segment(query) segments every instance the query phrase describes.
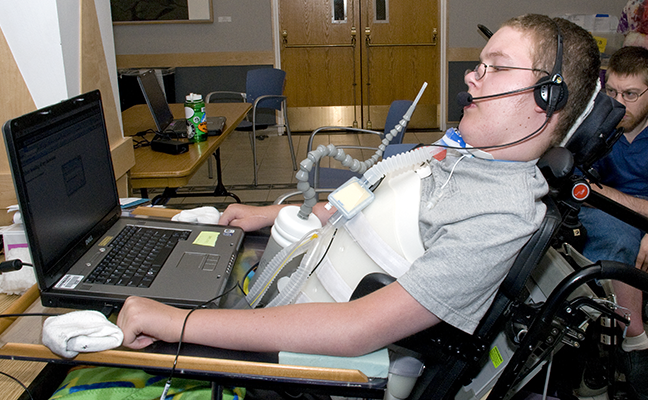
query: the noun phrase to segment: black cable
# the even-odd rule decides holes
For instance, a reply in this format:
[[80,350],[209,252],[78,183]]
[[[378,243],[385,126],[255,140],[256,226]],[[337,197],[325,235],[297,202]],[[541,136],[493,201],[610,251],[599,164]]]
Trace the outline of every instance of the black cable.
[[[43,313],[16,313],[14,314],[0,314],[0,318],[12,318],[30,316],[57,316],[61,314]],[[16,378],[4,372],[0,371],[0,375],[3,375],[13,380],[23,387],[24,391],[28,393],[30,399],[34,400],[33,396],[26,385]],[[31,266],[31,264],[25,263],[21,263],[21,265],[27,265]]]
[[24,266],[34,266],[32,265],[33,264],[21,262],[23,261],[19,259],[15,259],[11,260],[0,262],[0,274],[7,272],[10,272],[19,270]]
[[243,289],[240,284],[238,281],[234,286],[228,289],[221,294],[191,309],[184,319],[176,353],[171,371],[168,379],[164,387],[160,400],[164,400],[169,389],[171,385],[171,382],[176,370],[177,363],[180,353],[181,348],[183,341],[184,334],[187,322],[190,315],[195,311],[200,309],[204,309],[205,306],[211,303],[228,294],[237,288],[239,288],[243,294],[244,293]]
[[329,251],[332,245],[332,243],[335,237],[338,230],[336,228],[325,251],[322,256],[309,275],[309,277],[314,273],[321,264],[324,259]]
[[20,385],[29,396],[30,399],[34,400],[34,399],[30,391],[26,385],[16,378],[8,374],[1,371],[0,370],[0,375],[6,376],[7,377],[13,380]]
[[138,139],[133,138],[133,148],[136,149],[142,147],[150,146],[151,142],[148,139],[144,138],[138,140]]
[[38,316],[48,316],[46,317],[55,316],[59,316],[62,314],[46,313],[18,313],[14,314],[0,314],[0,318],[12,318],[19,317]]
[[531,138],[543,130],[547,125],[550,119],[549,117],[544,119],[544,123],[536,130],[524,137],[518,140],[503,144],[499,145],[484,146],[466,147],[461,147],[445,145],[434,143],[429,145],[431,146],[444,148],[448,149],[467,150],[467,151],[472,150],[496,149],[515,145],[525,141]]
[[[136,150],[136,148],[150,146],[150,142],[145,136],[145,135],[150,134],[154,134],[157,132],[152,129],[146,129],[148,130],[138,132],[133,136],[132,137],[133,142],[133,146]],[[138,137],[141,139],[136,139],[136,137]]]

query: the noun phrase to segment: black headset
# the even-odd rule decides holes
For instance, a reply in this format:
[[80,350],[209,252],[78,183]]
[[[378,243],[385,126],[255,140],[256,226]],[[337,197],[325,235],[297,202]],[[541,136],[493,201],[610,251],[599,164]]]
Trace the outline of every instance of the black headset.
[[563,40],[558,23],[554,20],[552,20],[555,24],[557,36],[557,46],[555,63],[551,74],[547,77],[541,78],[536,84],[537,87],[534,90],[534,97],[537,105],[547,112],[547,119],[552,115],[554,111],[561,110],[566,105],[568,97],[568,89],[564,81],[562,74]]

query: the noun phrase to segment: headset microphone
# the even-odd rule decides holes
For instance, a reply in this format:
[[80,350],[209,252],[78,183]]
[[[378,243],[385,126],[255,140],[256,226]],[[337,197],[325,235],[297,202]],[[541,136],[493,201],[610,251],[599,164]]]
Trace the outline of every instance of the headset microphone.
[[504,92],[485,96],[473,97],[470,93],[466,92],[458,92],[456,99],[460,107],[465,107],[471,104],[475,100],[494,98],[501,97],[522,92],[540,87],[547,84],[544,82],[534,84],[534,85],[511,91]]

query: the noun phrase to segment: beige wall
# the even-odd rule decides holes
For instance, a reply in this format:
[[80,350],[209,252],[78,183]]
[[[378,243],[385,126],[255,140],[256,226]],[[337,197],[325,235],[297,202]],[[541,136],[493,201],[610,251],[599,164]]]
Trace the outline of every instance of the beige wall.
[[[0,119],[1,123],[39,108],[94,89],[99,89],[102,94],[108,132],[120,195],[127,196],[127,172],[134,164],[134,155],[131,139],[123,137],[118,107],[115,59],[109,8],[106,14],[106,0],[60,0],[64,13],[55,2],[38,0],[26,0],[18,6],[14,3],[0,3],[0,34]],[[17,202],[3,140],[0,144],[0,225],[10,224],[11,216],[1,210]],[[53,42],[61,46],[50,46],[46,55],[37,48],[30,49],[31,43],[38,47],[39,42],[49,39],[52,34],[56,36]],[[42,21],[37,18],[44,13],[32,12],[41,10],[46,7],[47,12]],[[40,29],[24,30],[24,26],[38,26]],[[43,80],[51,84],[43,84],[38,80]],[[38,35],[48,35],[45,39]],[[69,10],[75,11],[71,16]]]

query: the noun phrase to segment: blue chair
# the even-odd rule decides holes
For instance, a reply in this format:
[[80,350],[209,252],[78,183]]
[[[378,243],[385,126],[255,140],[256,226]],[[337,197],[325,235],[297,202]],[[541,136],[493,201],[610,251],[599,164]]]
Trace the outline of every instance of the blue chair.
[[[309,151],[313,150],[315,137],[322,132],[335,130],[337,131],[342,130],[351,133],[366,133],[378,135],[381,140],[397,125],[412,104],[411,100],[396,100],[390,105],[383,132],[357,128],[343,127],[321,127],[313,131],[309,139],[308,146]],[[322,167],[316,165],[311,172],[309,180],[312,187],[316,189],[327,189],[336,188],[349,179],[354,176],[359,177],[360,174],[352,172],[346,169]],[[336,148],[346,149],[377,150],[377,148],[362,146],[341,145]],[[393,138],[389,145],[402,143],[406,127]]]
[[254,167],[254,185],[257,186],[258,182],[258,167],[256,145],[256,130],[266,129],[273,124],[257,122],[258,112],[264,109],[281,111],[283,115],[283,124],[287,133],[293,166],[293,170],[297,171],[297,165],[291,133],[288,122],[286,96],[283,95],[286,74],[283,70],[272,68],[262,68],[248,71],[246,78],[246,93],[227,91],[217,91],[211,92],[206,95],[206,103],[213,102],[217,97],[227,96],[231,97],[233,95],[245,102],[252,103],[252,109],[248,117],[237,126],[236,130],[241,130],[248,131],[252,148]]

